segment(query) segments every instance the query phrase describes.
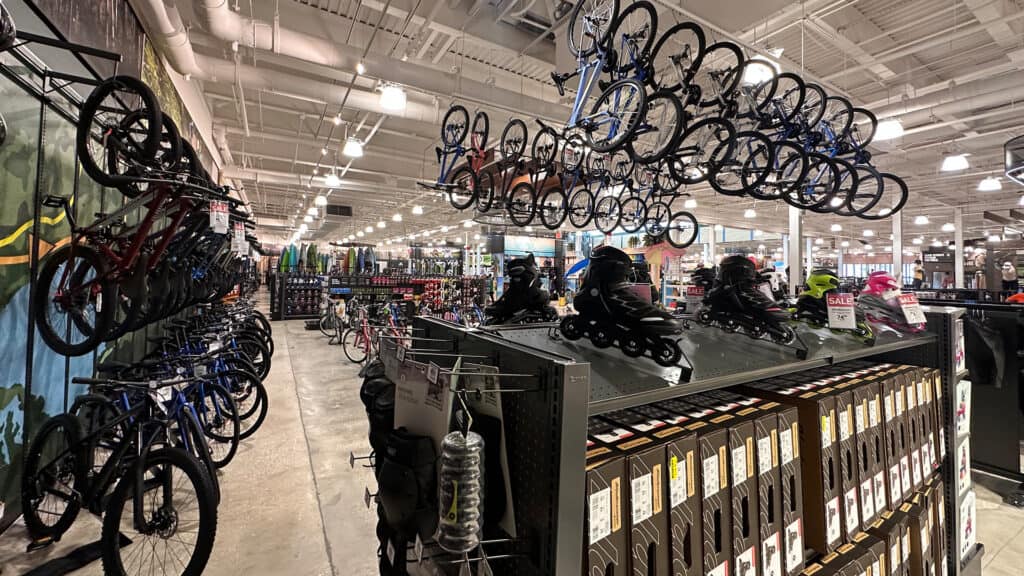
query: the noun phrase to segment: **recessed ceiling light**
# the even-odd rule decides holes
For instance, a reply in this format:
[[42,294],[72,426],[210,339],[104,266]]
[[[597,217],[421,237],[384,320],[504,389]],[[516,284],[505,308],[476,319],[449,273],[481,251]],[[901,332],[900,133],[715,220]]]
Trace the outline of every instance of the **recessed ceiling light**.
[[744,219],[745,218],[751,219],[757,217],[757,212],[753,209],[746,209],[743,214]]
[[840,245],[841,247],[846,248],[850,246],[850,242],[845,240],[840,243]]
[[830,230],[833,232],[837,232],[842,231],[843,228],[841,224],[836,223],[831,225]]
[[684,201],[684,208],[689,209],[694,209],[698,207],[698,204],[696,200],[691,198]]
[[952,223],[944,223],[941,229],[944,232],[954,232],[956,228],[954,224]]
[[362,62],[358,62],[356,66],[356,70],[359,75],[361,75],[365,74],[366,70],[365,66]]
[[865,229],[862,233],[864,237],[871,237],[875,236],[874,230],[870,229]]
[[367,226],[365,230],[366,233],[368,234],[373,232],[373,227],[371,226]]
[[[318,207],[326,206],[328,202],[327,201],[327,197],[323,195],[319,195],[315,197],[314,202],[315,206],[320,206]],[[330,178],[327,179],[330,180]]]
[[361,231],[357,231],[356,236],[362,238],[360,237],[364,237],[364,232],[360,230]]
[[930,223],[930,221],[928,217],[924,215],[920,215],[916,217],[915,216],[914,223],[916,225],[926,225]]
[[378,220],[377,226],[378,228],[383,229],[386,227],[386,223],[382,220],[380,220],[379,222]]
[[317,216],[318,214],[318,209],[315,207],[311,207],[307,209],[307,214],[311,216]]
[[342,120],[340,113],[339,113],[332,120],[335,126],[337,126],[341,124]]
[[993,235],[995,234],[987,236],[987,240],[990,242],[997,242],[1001,241],[1001,237],[998,235]]
[[423,213],[423,207],[418,205],[417,205],[413,207],[411,211],[413,215],[422,215]]
[[923,244],[923,239],[921,238],[916,238],[912,239],[912,244],[916,245],[920,245]]
[[402,222],[402,215],[399,213],[395,213],[392,217],[392,221],[397,222]]
[[473,226],[473,222],[470,220],[466,220],[465,222],[464,220],[463,227],[466,228],[470,228]]
[[303,217],[303,221],[306,223],[312,223],[313,221],[313,217],[309,215],[307,215]]
[[364,156],[363,143],[354,137],[348,137],[342,151],[343,155],[347,157],[358,158]]
[[380,105],[383,110],[400,112],[405,110],[407,103],[407,96],[405,92],[401,87],[393,85],[387,85],[382,88],[380,99]]
[[816,238],[814,242],[815,245],[822,245],[824,242],[822,238]]

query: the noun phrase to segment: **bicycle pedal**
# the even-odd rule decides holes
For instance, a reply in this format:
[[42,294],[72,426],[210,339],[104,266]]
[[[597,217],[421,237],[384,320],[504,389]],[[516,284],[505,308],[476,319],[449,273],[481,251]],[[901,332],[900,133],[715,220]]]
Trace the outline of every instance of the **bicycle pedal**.
[[48,547],[59,541],[59,537],[44,537],[31,541],[26,548],[26,552],[29,553],[37,551]]

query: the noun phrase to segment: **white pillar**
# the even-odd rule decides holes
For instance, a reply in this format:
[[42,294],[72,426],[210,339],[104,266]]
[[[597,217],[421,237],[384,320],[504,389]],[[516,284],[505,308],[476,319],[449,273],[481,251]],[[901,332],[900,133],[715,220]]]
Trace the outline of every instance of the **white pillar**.
[[805,276],[809,275],[810,271],[814,268],[813,253],[813,242],[810,237],[806,237],[804,242],[804,246],[805,268],[806,272]]
[[891,216],[893,240],[892,253],[894,268],[893,276],[897,279],[898,283],[902,285],[906,281],[902,278],[903,262],[903,248],[902,225],[902,210]]
[[837,260],[836,273],[839,277],[843,275],[843,258],[845,249],[841,247],[840,243],[841,241],[839,237],[836,237],[834,241],[835,248],[837,253]]
[[802,258],[801,242],[802,232],[802,211],[795,207],[789,205],[789,227],[788,250],[787,258],[786,262],[789,267],[789,285],[791,293],[795,295],[803,284],[804,280],[804,275],[801,270]]
[[710,268],[717,264],[716,258],[717,246],[717,231],[716,229],[717,225],[713,224],[709,226],[709,240],[707,244],[709,252],[709,257],[706,266]]
[[963,226],[963,211],[962,207],[955,207],[954,212],[955,240],[954,263],[955,268],[954,272],[955,288],[965,288],[964,265],[964,249]]

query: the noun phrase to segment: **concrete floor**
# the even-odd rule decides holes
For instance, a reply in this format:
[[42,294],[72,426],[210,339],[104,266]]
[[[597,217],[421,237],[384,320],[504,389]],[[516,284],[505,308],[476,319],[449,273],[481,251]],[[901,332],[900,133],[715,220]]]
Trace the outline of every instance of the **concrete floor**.
[[[216,544],[206,573],[214,576],[245,575],[254,576],[292,574],[298,576],[368,576],[376,573],[375,515],[362,503],[366,487],[374,488],[372,473],[364,468],[349,469],[349,452],[362,455],[368,451],[366,419],[359,397],[358,368],[345,360],[339,346],[330,346],[320,332],[306,331],[301,321],[274,322],[275,352],[267,386],[271,405],[264,428],[243,444],[234,462],[221,474],[222,494]],[[978,480],[978,540],[986,546],[982,572],[987,576],[1021,575],[1024,564],[1024,511],[1002,503],[999,495],[1013,486]],[[4,576],[19,574],[99,538],[99,520],[83,513],[63,541],[45,550],[26,555],[24,551],[27,542],[23,527],[17,524],[0,537],[0,573]],[[72,574],[97,575],[102,573],[99,561]]]

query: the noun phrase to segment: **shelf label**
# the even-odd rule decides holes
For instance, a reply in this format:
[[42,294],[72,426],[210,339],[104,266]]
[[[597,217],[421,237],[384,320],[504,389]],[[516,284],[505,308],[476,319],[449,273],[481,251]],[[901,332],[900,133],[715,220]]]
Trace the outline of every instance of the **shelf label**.
[[631,501],[632,509],[632,522],[634,526],[651,517],[653,513],[652,490],[652,474],[648,473],[636,478],[631,481],[632,495]]
[[611,488],[607,488],[591,494],[589,505],[589,520],[590,544],[594,544],[612,533],[611,524]]
[[223,202],[214,201],[210,203],[210,219],[209,223],[214,232],[218,234],[226,234],[228,230],[229,219],[228,214],[228,208],[227,204]]
[[922,324],[926,323],[926,318],[915,294],[911,293],[907,293],[898,295],[898,300],[908,324]]
[[847,329],[852,330],[856,328],[855,306],[853,294],[843,293],[829,293],[825,295],[828,313],[828,322],[829,328],[836,329]]

